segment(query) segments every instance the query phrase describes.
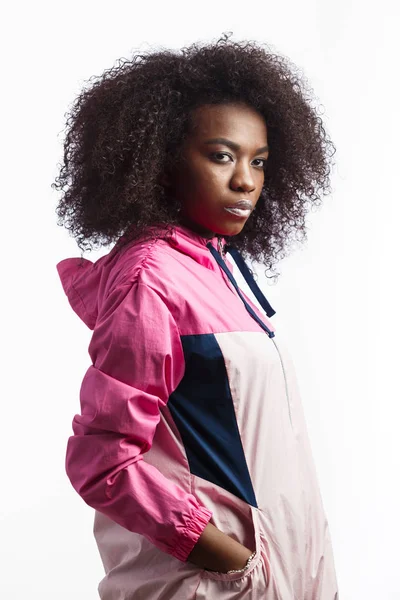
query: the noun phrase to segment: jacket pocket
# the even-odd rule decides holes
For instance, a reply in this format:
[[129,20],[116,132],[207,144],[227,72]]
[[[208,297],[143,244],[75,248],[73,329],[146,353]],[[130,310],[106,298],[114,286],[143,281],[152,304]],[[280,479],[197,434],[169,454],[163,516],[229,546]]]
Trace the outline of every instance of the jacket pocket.
[[254,541],[256,554],[245,571],[238,573],[224,573],[202,570],[198,586],[194,600],[208,600],[216,598],[219,600],[241,599],[246,600],[257,600],[265,594],[269,584],[269,579],[270,567],[264,563],[266,554],[263,550],[262,543],[260,536],[257,509],[252,507],[252,513],[254,528]]

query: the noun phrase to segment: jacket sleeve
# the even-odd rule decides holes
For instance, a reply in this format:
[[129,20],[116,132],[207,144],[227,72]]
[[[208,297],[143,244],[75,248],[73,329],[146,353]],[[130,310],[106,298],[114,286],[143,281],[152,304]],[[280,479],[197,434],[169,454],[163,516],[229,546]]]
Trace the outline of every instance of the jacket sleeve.
[[158,294],[145,284],[136,282],[116,289],[110,294],[100,311],[89,347],[92,364],[85,373],[80,390],[81,414],[74,417],[72,426],[74,435],[69,438],[66,456],[66,472],[74,488],[88,505],[101,512],[128,530],[141,534],[160,549],[182,561],[186,560],[212,515],[211,511],[200,505],[196,498],[179,487],[152,465],[143,460],[143,456],[151,447],[155,430],[160,419],[160,408],[166,404],[171,393],[176,389],[184,374],[184,357],[178,328],[170,312]]

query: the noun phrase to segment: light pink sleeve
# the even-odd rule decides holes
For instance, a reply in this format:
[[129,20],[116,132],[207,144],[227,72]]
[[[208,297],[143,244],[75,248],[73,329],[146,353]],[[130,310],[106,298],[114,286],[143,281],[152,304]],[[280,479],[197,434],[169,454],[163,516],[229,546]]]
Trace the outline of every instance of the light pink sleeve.
[[117,288],[112,292],[101,309],[89,347],[89,352],[93,363],[86,372],[80,390],[81,414],[74,417],[73,424],[74,435],[69,438],[66,457],[66,472],[73,486],[86,503],[129,530],[143,535],[160,549],[182,561],[186,560],[212,515],[211,511],[200,505],[196,498],[182,489],[167,478],[156,468],[143,460],[143,454],[150,449],[155,431],[160,419],[160,407],[166,404],[170,395],[177,387],[184,374],[184,357],[179,332],[170,312],[158,294],[146,285],[137,282]]

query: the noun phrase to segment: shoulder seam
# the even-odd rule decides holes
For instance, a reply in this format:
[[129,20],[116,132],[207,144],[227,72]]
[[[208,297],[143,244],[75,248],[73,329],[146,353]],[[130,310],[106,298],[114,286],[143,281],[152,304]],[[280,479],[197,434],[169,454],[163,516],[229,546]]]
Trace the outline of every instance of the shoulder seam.
[[[135,276],[131,279],[127,281],[124,281],[116,285],[111,287],[106,296],[106,298],[118,287],[122,287],[132,285],[136,282],[139,282],[140,278],[143,268],[147,268],[147,262],[151,256],[154,249],[154,247],[158,240],[156,239],[151,241],[151,243],[146,246],[145,252],[139,262],[135,265],[133,270],[136,271]],[[130,276],[127,274],[127,278]]]

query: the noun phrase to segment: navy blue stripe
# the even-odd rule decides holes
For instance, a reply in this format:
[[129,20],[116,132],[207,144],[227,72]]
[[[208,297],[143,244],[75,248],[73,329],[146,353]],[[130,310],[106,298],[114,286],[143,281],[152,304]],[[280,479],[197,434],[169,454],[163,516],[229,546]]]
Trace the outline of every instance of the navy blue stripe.
[[275,333],[269,329],[263,321],[259,318],[243,296],[237,283],[232,274],[225,263],[220,255],[210,242],[206,244],[218,263],[224,271],[235,288],[239,296],[243,302],[248,312],[268,334],[270,338],[275,337]]
[[179,385],[169,398],[168,407],[175,422],[184,445],[191,473],[215,484],[228,491],[252,506],[258,507],[246,461],[234,408],[224,358],[214,334],[181,336],[185,359],[185,374]]

